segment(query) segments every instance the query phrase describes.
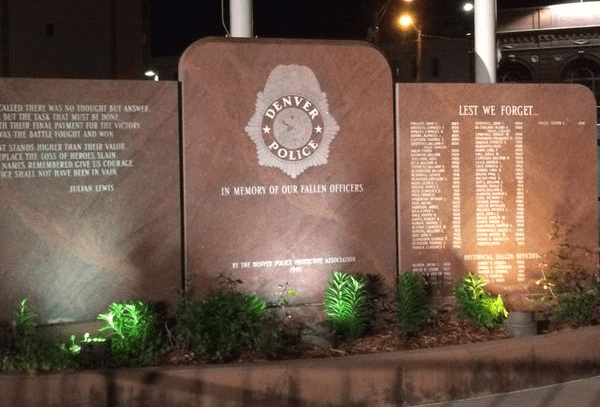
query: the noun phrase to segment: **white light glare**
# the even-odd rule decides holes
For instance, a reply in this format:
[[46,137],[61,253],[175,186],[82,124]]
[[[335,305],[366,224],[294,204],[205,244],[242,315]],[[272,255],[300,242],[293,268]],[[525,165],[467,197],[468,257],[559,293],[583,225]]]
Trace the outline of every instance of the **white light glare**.
[[153,78],[154,81],[158,81],[159,80],[159,76],[157,72],[156,72],[151,69],[149,69],[143,74],[146,76],[150,78]]
[[471,12],[474,8],[473,4],[471,3],[465,3],[463,6],[463,10],[466,12]]

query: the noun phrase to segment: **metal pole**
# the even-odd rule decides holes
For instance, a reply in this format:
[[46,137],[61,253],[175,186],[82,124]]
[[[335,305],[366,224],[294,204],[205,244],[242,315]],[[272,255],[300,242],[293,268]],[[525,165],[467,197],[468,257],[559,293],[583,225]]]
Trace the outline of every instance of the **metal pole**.
[[474,12],[475,28],[474,32],[475,36],[475,79],[477,83],[496,83],[496,77],[497,58],[496,49],[496,0],[474,0]]
[[422,65],[423,61],[422,52],[422,30],[417,28],[418,33],[417,42],[417,53],[416,82],[422,82]]
[[244,37],[249,38],[253,37],[253,5],[252,0],[230,0],[230,17],[231,37]]

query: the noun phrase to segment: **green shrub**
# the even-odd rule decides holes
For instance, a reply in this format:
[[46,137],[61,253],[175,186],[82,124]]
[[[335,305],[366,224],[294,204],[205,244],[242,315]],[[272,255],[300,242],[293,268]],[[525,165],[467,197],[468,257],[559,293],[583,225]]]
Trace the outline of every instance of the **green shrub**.
[[573,227],[562,233],[561,227],[557,223],[553,223],[552,227],[551,240],[555,243],[555,248],[546,253],[540,265],[540,270],[542,274],[542,278],[536,282],[546,290],[546,300],[554,300],[556,294],[563,293],[575,293],[583,291],[592,283],[598,283],[598,273],[590,271],[590,266],[596,262],[590,260],[594,258],[594,252],[588,248],[577,244],[571,243],[570,236],[574,231]]
[[176,308],[177,325],[175,329],[175,338],[178,346],[192,351],[198,355],[203,355],[214,361],[223,362],[231,359],[244,350],[270,352],[274,351],[278,344],[279,332],[275,319],[267,308],[265,303],[256,295],[245,295],[235,292],[215,291],[209,297],[199,300],[193,300],[186,296],[179,301]]
[[366,279],[361,276],[339,272],[333,272],[325,291],[324,298],[324,308],[329,321],[334,331],[339,335],[343,337],[356,337],[362,335],[365,331],[367,327],[369,316],[369,298]]
[[557,295],[557,300],[551,308],[552,313],[559,321],[567,323],[571,325],[579,325],[589,323],[594,317],[594,309],[598,301],[599,294],[597,287],[593,284],[589,284],[584,291],[559,293]]
[[431,314],[431,309],[430,302],[425,289],[425,282],[422,276],[411,271],[400,274],[396,295],[398,320],[403,331],[408,334],[412,334],[421,329]]
[[37,314],[31,308],[25,298],[18,303],[12,324],[13,344],[12,349],[7,349],[0,353],[0,370],[13,370],[31,372],[72,369],[77,367],[76,359],[52,337],[39,333],[37,326],[38,322]]
[[500,295],[495,298],[488,295],[485,290],[486,282],[484,278],[478,275],[469,273],[462,278],[464,279],[454,287],[454,292],[457,302],[457,310],[459,317],[469,320],[483,330],[499,330],[503,328],[503,322],[508,315]]
[[540,265],[541,278],[535,282],[544,289],[542,300],[548,304],[548,310],[559,321],[574,325],[590,324],[595,317],[594,309],[599,303],[600,297],[598,291],[600,280],[598,273],[590,270],[590,259],[593,259],[593,251],[583,246],[571,243],[569,238],[574,229],[572,227],[563,234],[559,225],[553,222],[552,240],[557,246],[548,252]]
[[284,284],[277,285],[278,291],[273,293],[274,300],[269,304],[275,307],[284,308],[288,306],[289,304],[290,297],[296,296],[298,293],[298,291],[289,287],[289,285],[287,282]]
[[164,350],[165,338],[161,330],[161,325],[157,307],[151,302],[139,300],[128,300],[130,301],[115,302],[111,303],[106,313],[98,315],[98,319],[106,323],[99,331],[109,331],[108,339],[110,344],[111,356],[112,361],[118,365],[125,366],[133,366],[153,364],[159,353]]

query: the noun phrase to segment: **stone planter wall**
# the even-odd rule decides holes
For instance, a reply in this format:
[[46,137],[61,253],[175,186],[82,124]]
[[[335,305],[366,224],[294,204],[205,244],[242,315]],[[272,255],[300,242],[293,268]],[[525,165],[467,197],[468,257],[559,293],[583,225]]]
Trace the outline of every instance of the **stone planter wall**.
[[29,376],[20,374],[0,374],[0,407],[140,407],[185,406],[220,407],[247,406],[388,407],[464,398],[550,384],[600,374],[600,326],[525,338],[518,338],[476,344],[383,354],[321,359],[222,365],[209,365],[60,373]]

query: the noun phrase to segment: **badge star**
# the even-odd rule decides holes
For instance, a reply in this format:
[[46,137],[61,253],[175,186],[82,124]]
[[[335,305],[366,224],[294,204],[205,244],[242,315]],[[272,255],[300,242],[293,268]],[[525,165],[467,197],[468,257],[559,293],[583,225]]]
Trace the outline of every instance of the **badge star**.
[[263,132],[267,134],[269,134],[271,129],[270,128],[269,126],[265,126],[263,129]]
[[322,128],[321,126],[317,126],[315,129],[315,132],[319,134],[322,132]]

